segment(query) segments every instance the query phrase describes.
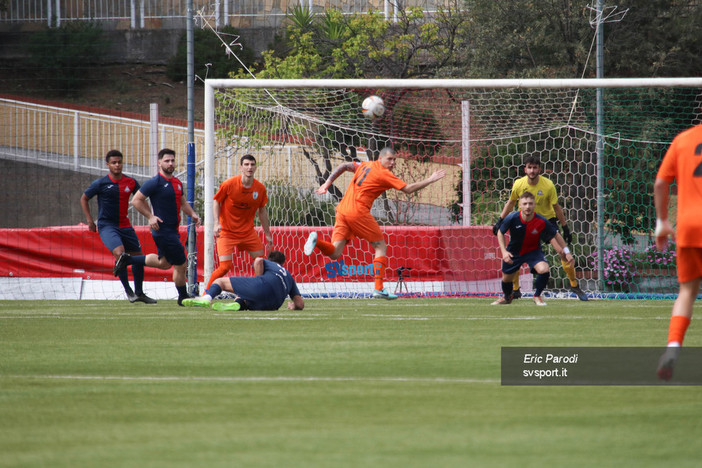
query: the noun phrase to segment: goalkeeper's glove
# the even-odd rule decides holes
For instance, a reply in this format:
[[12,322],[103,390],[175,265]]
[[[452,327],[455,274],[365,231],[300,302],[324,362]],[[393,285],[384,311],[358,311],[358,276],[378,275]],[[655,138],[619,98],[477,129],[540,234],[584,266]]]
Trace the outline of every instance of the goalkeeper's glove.
[[499,230],[501,225],[504,220],[503,218],[498,218],[498,220],[495,224],[492,229],[493,235],[497,235],[498,230]]
[[563,232],[563,239],[564,239],[566,243],[570,245],[572,242],[572,234],[567,224],[562,226]]

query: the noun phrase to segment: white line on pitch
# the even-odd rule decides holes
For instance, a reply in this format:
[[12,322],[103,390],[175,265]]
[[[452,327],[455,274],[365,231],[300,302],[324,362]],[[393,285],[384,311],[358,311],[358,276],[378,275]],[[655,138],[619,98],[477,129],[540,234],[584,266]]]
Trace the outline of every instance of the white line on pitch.
[[110,376],[88,375],[5,375],[6,378],[17,378],[63,380],[121,381],[179,382],[269,382],[387,382],[410,383],[499,383],[500,379],[445,378],[441,377],[430,378],[412,377],[342,377],[298,376],[218,376],[204,377],[182,376]]

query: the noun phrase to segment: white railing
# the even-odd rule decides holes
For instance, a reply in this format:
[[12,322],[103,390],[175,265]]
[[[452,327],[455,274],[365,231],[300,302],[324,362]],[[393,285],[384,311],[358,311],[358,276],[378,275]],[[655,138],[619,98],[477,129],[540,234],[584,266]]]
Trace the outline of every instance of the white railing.
[[[104,155],[111,149],[118,149],[124,154],[126,174],[142,178],[154,175],[156,170],[154,149],[168,147],[177,151],[180,172],[185,171],[187,137],[187,127],[158,123],[154,130],[149,119],[141,120],[6,99],[0,99],[0,157],[25,160],[41,164],[48,164],[77,171],[105,171]],[[195,129],[196,155],[204,151],[204,131]]]
[[[116,22],[115,27],[126,27],[127,21],[130,28],[169,29],[179,29],[184,28],[187,15],[187,0],[8,0],[6,11],[0,11],[0,23],[43,23],[51,27],[60,26],[62,22],[81,21]],[[364,13],[372,10],[384,12],[386,19],[392,20],[397,10],[398,0],[282,0],[278,2],[262,2],[258,0],[193,0],[193,15],[202,14],[218,26],[231,25],[236,27],[271,26],[279,26],[286,13],[297,5],[307,6],[317,13],[334,8],[347,13]],[[455,0],[406,0],[401,3],[404,8],[411,7],[420,7],[426,12],[432,12],[443,6],[455,4]]]

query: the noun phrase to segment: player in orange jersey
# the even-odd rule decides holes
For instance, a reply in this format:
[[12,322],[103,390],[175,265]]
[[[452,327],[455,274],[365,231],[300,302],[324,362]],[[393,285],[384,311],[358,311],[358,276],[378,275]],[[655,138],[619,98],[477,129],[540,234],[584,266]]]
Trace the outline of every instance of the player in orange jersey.
[[234,249],[248,252],[253,259],[264,255],[265,249],[264,245],[254,229],[254,219],[257,213],[263,230],[268,248],[272,251],[273,245],[269,224],[268,212],[265,206],[268,200],[265,186],[254,177],[257,166],[255,157],[247,153],[240,160],[240,175],[231,178],[222,183],[214,198],[213,205],[214,233],[217,238],[217,248],[219,256],[219,266],[210,277],[206,289],[208,289],[217,278],[224,277],[232,267]]
[[378,160],[359,163],[352,162],[340,164],[320,188],[315,193],[324,194],[335,180],[345,171],[354,172],[354,176],[345,194],[336,209],[336,220],[333,230],[331,242],[319,239],[316,232],[310,233],[304,248],[304,253],[309,256],[316,247],[325,255],[334,260],[341,256],[346,244],[356,236],[368,241],[375,250],[374,267],[375,286],[373,298],[396,299],[396,295],[391,294],[384,288],[383,281],[388,263],[387,258],[387,246],[376,220],[370,212],[374,200],[391,187],[409,195],[443,178],[447,173],[443,170],[437,170],[424,180],[410,184],[404,182],[392,173],[396,163],[396,154],[392,148],[387,147],[380,151]]
[[[679,286],[679,293],[672,309],[672,314],[669,324],[668,347],[659,360],[657,375],[662,380],[670,380],[686,332],[691,320],[694,302],[698,294],[702,278],[702,219],[698,212],[702,202],[702,124],[677,134],[665,155],[654,184],[654,196],[657,219],[655,233],[656,246],[661,251],[667,246],[668,236],[673,236],[676,240],[677,265]],[[677,184],[677,232],[672,226],[668,219],[669,187],[674,180]]]

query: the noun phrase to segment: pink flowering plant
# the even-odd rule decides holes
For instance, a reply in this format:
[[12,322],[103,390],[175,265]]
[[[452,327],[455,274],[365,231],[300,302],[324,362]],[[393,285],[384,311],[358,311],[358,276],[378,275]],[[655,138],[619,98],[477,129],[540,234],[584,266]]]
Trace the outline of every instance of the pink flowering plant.
[[[630,248],[626,247],[614,247],[604,250],[603,257],[603,267],[604,279],[606,287],[618,291],[628,291],[635,277],[637,276],[637,272],[633,262],[634,255]],[[596,251],[591,254],[591,263],[593,268],[597,269],[597,253]]]
[[661,251],[657,249],[655,245],[651,245],[645,249],[640,267],[647,269],[676,269],[676,245],[670,241],[665,250]]

